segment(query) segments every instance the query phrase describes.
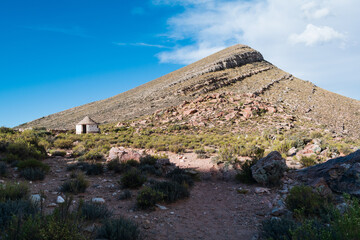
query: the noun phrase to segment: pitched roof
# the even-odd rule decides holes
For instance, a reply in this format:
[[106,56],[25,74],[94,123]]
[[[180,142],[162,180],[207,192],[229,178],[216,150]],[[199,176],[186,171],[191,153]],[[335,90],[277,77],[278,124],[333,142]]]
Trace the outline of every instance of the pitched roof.
[[90,118],[90,117],[87,116],[76,125],[92,125],[97,124],[95,121]]

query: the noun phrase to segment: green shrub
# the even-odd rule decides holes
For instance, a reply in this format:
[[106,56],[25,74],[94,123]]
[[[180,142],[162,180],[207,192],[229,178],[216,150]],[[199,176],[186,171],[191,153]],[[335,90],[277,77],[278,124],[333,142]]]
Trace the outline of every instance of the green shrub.
[[54,141],[54,145],[56,148],[65,149],[71,149],[73,146],[73,141],[70,139],[58,139]]
[[149,155],[145,155],[147,156],[141,158],[140,161],[140,165],[155,165],[157,162],[157,158],[153,156]]
[[300,162],[301,163],[303,167],[309,167],[317,164],[316,157],[317,156],[313,155],[309,157],[305,156],[302,156]]
[[86,172],[87,175],[99,175],[103,173],[104,172],[104,168],[102,164],[101,163],[97,163],[95,164],[90,164],[87,169]]
[[86,162],[76,162],[78,163],[69,164],[67,167],[67,171],[79,170],[83,171],[87,171],[89,168],[90,164]]
[[57,156],[64,157],[66,155],[66,151],[58,150],[54,150],[50,151],[51,156]]
[[294,186],[290,191],[285,200],[286,205],[289,210],[295,213],[295,216],[300,219],[304,217],[315,216],[320,216],[328,212],[331,204],[331,197],[324,197],[310,186]]
[[75,179],[72,179],[65,181],[61,187],[61,191],[64,192],[77,194],[80,193],[84,193],[89,185],[89,183],[85,178],[83,174],[78,174]]
[[7,172],[7,167],[6,163],[2,162],[0,162],[0,176],[5,176]]
[[34,215],[38,212],[38,207],[33,203],[29,200],[9,200],[5,202],[0,202],[0,240],[1,238],[1,230],[7,227],[10,223],[13,217],[16,216],[22,219],[26,218],[26,217]]
[[118,198],[119,200],[123,200],[130,199],[132,196],[130,191],[128,190],[123,190],[125,191],[121,192]]
[[265,220],[262,222],[261,231],[261,235],[262,239],[273,240],[292,240],[292,236],[291,232],[297,227],[297,225],[292,219],[282,218],[273,218]]
[[97,238],[100,239],[117,240],[121,239],[122,240],[135,240],[139,239],[140,233],[137,224],[132,221],[128,220],[124,218],[119,218],[117,219],[111,219],[106,221],[98,231],[97,234]]
[[301,225],[297,228],[293,230],[292,235],[292,239],[295,240],[312,240],[316,239],[323,240],[328,240],[347,239],[357,239],[355,238],[349,238],[345,237],[346,235],[339,238],[335,238],[333,230],[331,227],[316,219],[308,219],[304,221],[303,221]]
[[48,172],[50,168],[48,165],[38,160],[34,159],[27,159],[29,160],[22,161],[17,164],[18,169],[20,170],[24,170],[28,168],[35,168],[43,170],[44,172]]
[[142,173],[149,174],[157,176],[161,176],[162,175],[162,171],[154,166],[155,165],[142,164],[144,165],[140,165],[138,168]]
[[96,150],[92,150],[82,156],[86,159],[84,160],[91,160],[100,161],[104,159],[104,154]]
[[29,196],[29,190],[28,186],[22,183],[18,184],[14,183],[15,184],[8,183],[3,185],[0,184],[0,201],[5,201],[10,200],[14,201],[16,200],[27,199]]
[[80,210],[81,215],[87,220],[93,220],[106,219],[112,216],[112,214],[105,205],[100,204],[96,203],[85,203],[81,205]]
[[46,151],[43,146],[39,146],[37,142],[27,142],[24,140],[17,140],[17,141],[9,143],[6,148],[6,153],[5,160],[9,162],[26,160],[27,159],[39,159],[37,160],[43,159],[47,156]]
[[170,203],[177,201],[177,200],[186,198],[190,196],[189,190],[186,184],[180,184],[176,182],[170,181],[166,181],[162,182],[156,182],[152,184],[151,188],[158,192],[162,193],[163,197],[163,201]]
[[135,189],[140,187],[145,183],[147,179],[146,176],[142,175],[142,173],[138,170],[134,168],[133,168],[125,172],[121,178],[121,183],[123,188],[128,188]]
[[256,182],[252,175],[251,167],[258,161],[254,160],[246,160],[246,161],[240,164],[240,169],[237,173],[235,177],[237,181],[248,184],[254,183]]
[[192,186],[194,185],[194,181],[192,177],[189,175],[185,169],[182,169],[178,167],[172,171],[167,174],[166,173],[166,178],[171,179],[171,180],[176,182],[180,184],[185,184],[191,187]]
[[137,205],[138,208],[143,209],[150,209],[154,208],[155,204],[163,200],[163,193],[160,192],[150,187],[145,187],[139,191],[136,201]]
[[70,210],[72,199],[70,198],[66,198],[64,203],[60,204],[53,212],[51,215],[46,216],[43,220],[43,224],[40,229],[41,240],[83,240],[87,239],[82,231],[82,225],[80,217],[77,210],[71,211]]
[[129,160],[124,162],[125,165],[129,167],[138,167],[140,163],[138,161],[131,159]]
[[45,177],[45,173],[42,169],[38,168],[26,168],[20,172],[21,173],[19,174],[27,180],[34,181],[39,180],[43,180]]
[[346,201],[347,206],[346,210],[342,215],[338,210],[333,220],[331,222],[331,228],[335,232],[334,236],[335,235],[334,239],[350,239],[354,240],[356,239],[360,239],[360,208],[359,199],[355,198],[354,197],[351,201],[349,196],[345,196],[347,199],[347,203]]

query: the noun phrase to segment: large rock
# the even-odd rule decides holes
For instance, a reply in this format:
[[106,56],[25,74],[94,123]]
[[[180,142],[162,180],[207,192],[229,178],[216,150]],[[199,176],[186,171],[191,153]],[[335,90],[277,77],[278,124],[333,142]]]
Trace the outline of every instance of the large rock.
[[255,165],[251,167],[252,174],[254,179],[259,183],[266,185],[273,185],[279,183],[280,179],[283,177],[284,173],[287,168],[286,164],[285,159],[283,159],[280,153],[276,151],[274,151],[265,157],[259,160]]
[[120,162],[125,162],[129,160],[133,160],[140,161],[140,159],[144,156],[138,152],[134,150],[126,149],[122,147],[112,147],[109,152],[109,155],[107,159],[109,161],[117,159],[119,159]]
[[295,172],[295,178],[305,183],[310,185],[315,182],[319,179],[323,179],[327,185],[333,192],[342,193],[347,193],[356,196],[360,197],[360,149],[350,155],[329,160],[327,162],[306,168]]

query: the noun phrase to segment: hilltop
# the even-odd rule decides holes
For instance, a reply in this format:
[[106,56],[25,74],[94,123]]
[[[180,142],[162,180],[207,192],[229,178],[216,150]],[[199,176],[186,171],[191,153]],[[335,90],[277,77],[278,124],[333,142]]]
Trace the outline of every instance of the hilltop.
[[[147,118],[152,114],[173,108],[185,107],[187,103],[193,103],[192,109],[196,110],[201,101],[195,101],[213,94],[221,94],[229,102],[238,98],[242,107],[226,113],[234,115],[225,118],[225,122],[230,121],[239,123],[245,117],[243,103],[247,101],[255,101],[255,109],[253,104],[246,111],[261,110],[265,108],[271,112],[278,109],[285,114],[302,120],[323,126],[339,134],[348,134],[355,137],[360,137],[360,127],[357,119],[360,115],[360,102],[325,90],[316,86],[310,82],[301,80],[278,68],[264,59],[261,53],[245,45],[236,45],[218,52],[192,64],[128,91],[107,99],[76,107],[35,120],[21,125],[16,128],[43,127],[54,129],[73,129],[76,123],[81,120],[87,114],[100,123],[114,123],[142,118]],[[220,108],[227,108],[228,104],[224,102]],[[215,118],[221,115],[213,115],[206,118]]]

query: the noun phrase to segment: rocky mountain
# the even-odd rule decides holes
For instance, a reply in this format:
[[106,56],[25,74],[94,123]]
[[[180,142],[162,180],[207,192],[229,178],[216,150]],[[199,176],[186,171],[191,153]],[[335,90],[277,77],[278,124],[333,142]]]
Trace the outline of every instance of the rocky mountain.
[[[172,108],[176,108],[179,113],[181,106],[189,108],[185,114],[189,115],[193,114],[201,108],[197,104],[208,100],[211,95],[223,96],[226,102],[213,102],[219,107],[225,109],[229,108],[223,121],[241,121],[247,118],[256,111],[278,112],[284,112],[282,119],[286,119],[287,114],[316,124],[320,124],[338,133],[350,135],[356,137],[360,137],[360,102],[322,89],[310,82],[299,79],[281,70],[264,59],[261,53],[245,45],[235,45],[207,57],[199,61],[128,91],[107,99],[87,104],[47,116],[18,126],[18,128],[37,127],[44,127],[56,129],[73,129],[76,123],[86,116],[90,116],[95,120],[101,123],[114,123],[149,116],[164,110],[168,111]],[[237,100],[242,99],[239,107],[228,104]],[[216,116],[206,116],[206,118],[216,118]],[[203,108],[203,112],[208,112],[207,108]],[[185,103],[192,103],[190,107]],[[217,110],[216,114],[221,114]]]

